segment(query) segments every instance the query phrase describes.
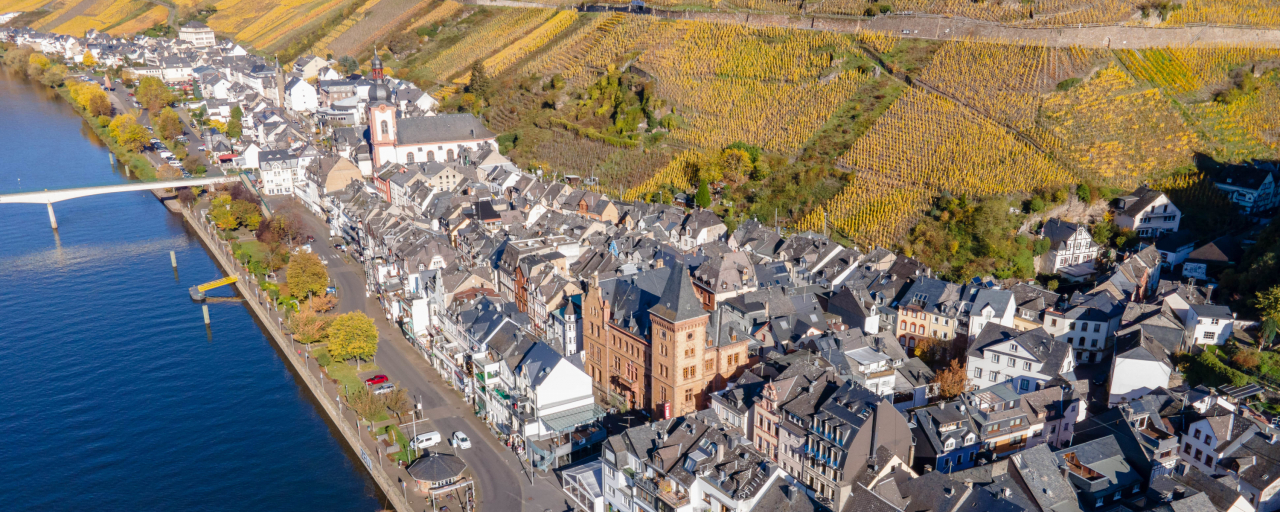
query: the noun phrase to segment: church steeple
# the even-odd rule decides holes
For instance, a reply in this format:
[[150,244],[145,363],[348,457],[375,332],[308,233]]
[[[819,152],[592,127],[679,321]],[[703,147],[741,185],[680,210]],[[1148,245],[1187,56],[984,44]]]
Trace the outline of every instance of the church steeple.
[[374,80],[381,80],[384,78],[383,67],[383,63],[378,55],[375,46],[373,56],[370,62],[371,68],[371,74],[370,78]]

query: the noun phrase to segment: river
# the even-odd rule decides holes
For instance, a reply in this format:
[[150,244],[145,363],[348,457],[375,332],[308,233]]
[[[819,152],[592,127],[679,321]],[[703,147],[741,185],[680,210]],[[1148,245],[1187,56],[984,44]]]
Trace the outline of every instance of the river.
[[[297,381],[247,309],[236,303],[211,303],[212,329],[205,330],[199,305],[190,302],[187,288],[222,276],[197,238],[148,191],[85,197],[54,204],[60,230],[52,231],[43,205],[0,205],[0,433],[0,510],[173,511],[372,511],[380,508],[380,493],[349,450],[340,442],[305,388]],[[0,70],[0,193],[125,182],[127,178],[109,163],[109,153],[71,108],[54,95]],[[169,251],[177,252],[177,275],[170,264]],[[226,288],[210,294],[231,295]]]

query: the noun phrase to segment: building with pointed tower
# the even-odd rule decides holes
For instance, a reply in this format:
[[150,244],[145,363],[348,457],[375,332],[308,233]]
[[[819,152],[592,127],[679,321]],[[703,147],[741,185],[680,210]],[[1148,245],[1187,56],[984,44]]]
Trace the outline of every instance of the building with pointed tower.
[[405,165],[414,163],[437,162],[448,162],[466,158],[486,148],[497,148],[496,135],[486,127],[480,119],[471,114],[450,114],[415,117],[402,117],[398,104],[384,74],[383,64],[376,51],[371,61],[371,79],[375,82],[369,89],[367,118],[369,123],[368,133],[372,162],[375,169],[389,162]]
[[597,401],[608,406],[630,409],[642,408],[661,418],[680,416],[708,407],[709,393],[722,389],[750,364],[746,339],[719,337],[712,312],[704,309],[687,266],[665,267],[658,263],[656,268],[629,275],[601,280],[593,277],[582,303],[582,336],[587,372],[592,378]]

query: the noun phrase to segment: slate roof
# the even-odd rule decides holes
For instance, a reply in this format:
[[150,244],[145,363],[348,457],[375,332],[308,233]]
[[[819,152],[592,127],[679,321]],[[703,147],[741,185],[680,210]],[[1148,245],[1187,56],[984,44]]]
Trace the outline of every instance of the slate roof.
[[470,114],[444,114],[432,116],[403,118],[397,120],[396,126],[397,143],[402,145],[417,144],[448,143],[488,139],[495,137],[494,133],[484,126],[480,119]]
[[753,508],[749,510],[753,512],[824,512],[829,510],[810,496],[802,486],[787,483],[784,478],[777,478],[767,487]]
[[1112,436],[1106,436],[1088,442],[1080,443],[1054,453],[1059,459],[1059,466],[1068,468],[1067,454],[1073,455],[1078,463],[1101,475],[1101,478],[1086,478],[1068,469],[1066,475],[1069,481],[1082,492],[1096,493],[1116,488],[1127,489],[1134,483],[1142,479],[1125,459],[1119,445]]
[[1162,191],[1152,189],[1144,185],[1141,186],[1132,193],[1120,198],[1128,204],[1121,211],[1122,214],[1129,217],[1135,218],[1149,206],[1154,202],[1164,195]]
[[1230,263],[1239,261],[1243,253],[1239,240],[1230,235],[1224,235],[1192,251],[1188,257],[1188,261],[1199,261],[1221,263]]
[[1034,447],[1012,455],[1010,459],[1013,468],[1017,470],[1025,483],[1030,489],[1032,497],[1042,510],[1058,512],[1079,511],[1075,490],[1058,469],[1057,459],[1049,449],[1047,444],[1041,444]]
[[[991,322],[986,325],[970,346],[968,356],[984,359],[986,350],[1000,348],[1004,344],[1011,341],[1015,342],[1039,362],[1042,363],[1042,372],[1051,375],[1056,375],[1071,349],[1066,343],[1056,340],[1042,328],[1038,328],[1023,332]],[[1025,354],[1018,354],[1025,359]]]
[[661,295],[657,304],[650,308],[650,312],[659,316],[673,323],[677,323],[710,314],[702,308],[702,303],[696,294],[686,266],[680,266],[670,273]]
[[1056,249],[1061,247],[1064,243],[1080,229],[1079,225],[1074,223],[1068,222],[1058,218],[1052,218],[1044,224],[1042,232],[1051,242],[1051,246]]
[[437,452],[417,459],[407,470],[412,477],[419,481],[434,482],[444,481],[459,476],[466,469],[467,464],[455,455]]

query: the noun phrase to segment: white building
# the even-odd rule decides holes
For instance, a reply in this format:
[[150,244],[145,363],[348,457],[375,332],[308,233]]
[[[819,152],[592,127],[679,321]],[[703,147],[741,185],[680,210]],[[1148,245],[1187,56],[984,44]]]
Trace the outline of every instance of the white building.
[[179,29],[179,40],[188,41],[197,47],[211,47],[215,45],[215,33],[210,27],[198,21],[192,21]]
[[521,434],[528,439],[535,440],[569,433],[579,426],[591,423],[603,416],[604,411],[595,403],[591,378],[585,371],[572,363],[570,359],[561,356],[549,345],[539,342],[534,344],[516,369],[517,392],[529,399],[520,411],[523,424],[519,425]]
[[1273,162],[1254,162],[1248,165],[1237,165],[1229,166],[1213,174],[1214,184],[1227,195],[1230,200],[1238,205],[1242,213],[1251,214],[1267,210],[1280,205],[1280,196],[1276,190],[1277,174],[1280,173]]
[[997,383],[1012,381],[1013,389],[1020,393],[1041,389],[1044,383],[1063,373],[1072,371],[1075,366],[1075,359],[1068,345],[1055,339],[1042,328],[1021,332],[990,322],[970,346],[967,356],[970,384],[983,389]]
[[1119,198],[1118,210],[1113,220],[1118,227],[1134,230],[1141,237],[1160,237],[1164,232],[1177,232],[1181,218],[1180,211],[1163,192],[1142,186],[1130,194]]
[[[1193,467],[1210,476],[1215,476],[1226,473],[1218,464],[1228,450],[1234,447],[1235,442],[1260,431],[1259,427],[1246,417],[1220,409],[1214,409],[1221,414],[1209,416],[1191,424],[1180,439],[1182,445],[1179,454],[1183,465]],[[1257,461],[1263,464],[1268,464],[1262,461]]]
[[976,291],[969,313],[969,335],[971,339],[979,334],[987,324],[993,322],[1004,327],[1013,328],[1016,309],[1013,291],[1004,290],[982,289]]
[[1149,395],[1155,388],[1169,388],[1170,377],[1175,373],[1175,365],[1171,359],[1167,350],[1154,336],[1147,334],[1141,329],[1135,329],[1116,338],[1116,353],[1109,378],[1109,405],[1113,406]]
[[263,194],[272,195],[292,195],[295,185],[305,186],[306,179],[305,166],[299,158],[287,150],[272,150],[270,151],[262,151],[258,154],[260,187]]
[[1100,248],[1094,241],[1087,227],[1064,221],[1055,218],[1046,222],[1042,230],[1042,235],[1050,240],[1051,244],[1050,250],[1045,255],[1045,265],[1042,271],[1046,273],[1057,273],[1063,268],[1083,263],[1092,262],[1097,256]]
[[315,87],[298,77],[292,77],[285,87],[286,108],[295,112],[315,112],[319,107],[319,100]]
[[1199,344],[1222,345],[1230,338],[1233,332],[1234,315],[1228,307],[1220,305],[1208,304],[1191,305],[1186,311],[1183,320],[1188,329],[1192,330],[1193,342]]
[[1064,312],[1053,309],[1045,310],[1043,330],[1074,349],[1074,360],[1080,363],[1098,362],[1111,353],[1109,339],[1120,326],[1124,309],[1122,303],[1109,293],[1098,293],[1091,295],[1077,296]]

